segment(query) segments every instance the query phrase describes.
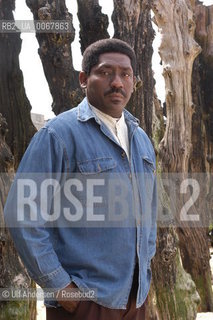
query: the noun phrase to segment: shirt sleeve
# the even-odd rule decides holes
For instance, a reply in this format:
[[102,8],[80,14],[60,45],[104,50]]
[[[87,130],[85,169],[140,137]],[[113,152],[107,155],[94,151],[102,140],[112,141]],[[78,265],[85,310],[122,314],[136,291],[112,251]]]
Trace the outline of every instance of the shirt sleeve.
[[[43,178],[48,176],[49,180],[53,178],[60,182],[62,173],[66,172],[68,164],[68,160],[65,147],[62,140],[58,137],[55,131],[49,128],[44,127],[34,136],[22,159],[10,191],[8,195],[4,211],[5,217],[5,222],[11,234],[18,252],[31,277],[43,288],[60,289],[64,288],[71,282],[69,274],[65,271],[60,262],[50,240],[50,236],[49,229],[46,227],[41,210],[41,206],[39,203],[36,186]],[[24,192],[32,193],[30,212],[27,212],[25,200]],[[51,209],[51,197],[48,197],[48,203],[46,208]],[[26,190],[23,189],[23,181],[27,186]],[[22,193],[19,189],[22,188]]]

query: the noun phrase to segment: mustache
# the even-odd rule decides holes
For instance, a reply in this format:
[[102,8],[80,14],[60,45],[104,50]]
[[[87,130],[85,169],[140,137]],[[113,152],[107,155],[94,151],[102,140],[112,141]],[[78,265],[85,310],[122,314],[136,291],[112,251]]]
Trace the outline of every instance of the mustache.
[[126,94],[122,89],[118,88],[113,88],[109,90],[104,93],[104,97],[105,96],[115,93],[119,93],[122,94],[125,98],[126,96]]

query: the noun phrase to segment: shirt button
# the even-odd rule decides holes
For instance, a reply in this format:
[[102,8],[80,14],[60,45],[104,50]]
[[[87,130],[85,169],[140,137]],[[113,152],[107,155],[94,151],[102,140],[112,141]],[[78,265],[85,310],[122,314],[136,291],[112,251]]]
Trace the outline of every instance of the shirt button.
[[122,158],[125,158],[126,155],[124,150],[121,154]]

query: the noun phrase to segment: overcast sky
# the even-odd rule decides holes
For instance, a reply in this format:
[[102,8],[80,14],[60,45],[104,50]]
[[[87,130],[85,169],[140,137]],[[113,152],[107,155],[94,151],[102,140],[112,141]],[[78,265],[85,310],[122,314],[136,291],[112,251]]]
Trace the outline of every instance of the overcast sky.
[[[54,114],[51,110],[51,106],[52,100],[46,79],[44,75],[40,59],[37,53],[38,48],[38,44],[34,33],[21,33],[22,43],[22,47],[20,57],[20,66],[24,75],[24,81],[26,93],[32,106],[32,112],[44,114],[46,119],[52,118]],[[73,21],[76,32],[75,40],[72,44],[73,63],[76,70],[81,70],[81,55],[79,41],[79,25],[77,17],[77,5],[76,0],[66,0],[67,9],[73,14]],[[156,81],[157,92],[160,99],[164,100],[165,93],[164,88],[164,81],[161,74],[162,70],[159,64],[160,60],[157,50],[160,43],[160,36],[158,35],[155,40],[153,45],[154,49],[153,61],[153,65]],[[26,4],[24,0],[16,0],[16,8],[14,15],[16,20],[32,20],[33,18],[32,14]],[[108,31],[111,37],[113,34],[113,26],[110,18],[113,10],[113,0],[99,0],[99,2],[102,7],[102,12],[108,14],[110,23]],[[213,0],[202,1],[205,5],[209,5],[213,4]]]

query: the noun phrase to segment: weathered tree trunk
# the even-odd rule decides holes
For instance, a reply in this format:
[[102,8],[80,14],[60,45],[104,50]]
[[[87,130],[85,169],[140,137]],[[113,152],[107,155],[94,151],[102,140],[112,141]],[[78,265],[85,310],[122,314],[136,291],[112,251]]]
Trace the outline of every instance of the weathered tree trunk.
[[[13,287],[20,288],[24,287],[26,288],[31,286],[31,282],[19,259],[8,232],[5,227],[3,216],[3,209],[12,179],[13,172],[17,167],[20,160],[32,136],[37,131],[32,123],[30,115],[31,107],[25,93],[22,73],[19,66],[19,56],[21,45],[20,33],[0,33],[0,78],[1,82],[0,91],[0,176],[0,288],[7,288]],[[15,318],[19,320],[34,320],[36,316],[36,303],[31,301],[11,301],[7,302],[0,302],[0,319],[5,320]],[[15,10],[15,0],[8,1],[4,0],[0,2],[0,20],[10,20],[14,21],[12,10]],[[7,128],[6,120],[8,124]]]
[[[19,55],[21,48],[21,42],[20,33],[17,32],[13,33],[0,33],[0,75],[1,79],[0,92],[0,112],[5,117],[8,124],[9,131],[6,139],[9,146],[10,147],[15,160],[15,168],[17,168],[19,162],[32,136],[36,131],[36,130],[32,123],[30,115],[31,106],[26,96],[23,81],[23,76],[19,66]],[[15,10],[15,0],[9,1],[5,0],[0,1],[0,19],[14,21],[12,10]]]
[[[67,9],[64,0],[59,2],[60,1],[53,0],[48,2],[35,0],[26,0],[27,5],[31,10],[35,20],[47,21],[52,20],[63,20],[68,22],[71,28],[70,32],[66,33],[38,33],[37,31],[36,35],[39,45],[39,53],[42,63],[45,75],[53,98],[52,109],[56,115],[64,111],[75,107],[82,99],[84,95],[79,86],[78,73],[73,66],[71,48],[71,44],[74,40],[75,32],[72,22],[72,16]],[[96,0],[84,1],[77,0],[79,8],[78,13],[81,28],[80,35],[82,52],[91,43],[102,38],[110,37],[107,32],[108,23],[108,19],[106,15],[101,14],[101,8]]]
[[194,33],[195,23],[193,19],[193,11],[191,7],[190,1],[181,0],[177,2],[172,0],[168,1],[157,1],[153,0],[153,9],[158,27],[160,28],[162,35],[162,41],[159,52],[163,62],[166,91],[167,122],[165,135],[161,143],[160,154],[162,161],[164,172],[188,172],[188,165],[191,152],[191,134],[193,107],[191,88],[191,83],[192,67],[195,59],[200,51],[200,47],[194,40]]
[[178,237],[173,227],[161,227],[158,232],[157,253],[153,261],[152,268],[153,278],[151,294],[152,299],[149,299],[149,308],[148,306],[149,315],[148,319],[168,320],[173,319],[182,319],[187,320],[192,319],[196,319],[197,310],[197,306],[200,301],[200,298],[196,290],[195,284],[192,280],[190,275],[184,271],[178,245]]
[[[194,105],[195,112],[193,116],[193,138],[194,140],[192,156],[190,162],[191,170],[200,172],[205,182],[202,199],[205,206],[204,211],[205,215],[205,219],[203,219],[203,226],[207,229],[202,229],[207,232],[209,226],[213,221],[213,187],[212,183],[213,165],[213,105],[212,101],[213,95],[213,83],[212,85],[213,78],[212,74],[213,70],[213,38],[212,34],[213,28],[213,6],[207,7],[200,3],[200,1],[196,1],[195,13],[196,21],[196,25],[195,38],[203,50],[196,60],[194,66],[192,82]],[[211,292],[211,279],[209,276],[209,283],[204,282],[204,287],[207,293]],[[213,309],[213,298],[210,302],[203,291],[203,298],[207,299],[208,309]],[[203,266],[204,272],[208,272],[208,264],[204,262]],[[201,259],[203,259],[203,250],[201,250]],[[200,279],[201,283],[204,279]]]
[[[28,288],[31,286],[31,282],[24,269],[24,268],[19,259],[9,234],[4,224],[3,211],[4,204],[12,181],[14,170],[14,158],[8,146],[5,141],[5,137],[7,130],[7,125],[5,120],[0,113],[0,187],[0,288]],[[36,303],[30,300],[26,301],[16,301],[0,302],[0,320],[8,320],[12,319],[23,320],[35,320],[36,316]]]
[[[157,253],[152,264],[153,280],[149,296],[148,307],[149,314],[148,318],[153,320],[158,319],[196,319],[197,307],[198,303],[200,303],[200,298],[196,290],[195,284],[192,280],[190,275],[183,270],[182,259],[180,255],[180,245],[178,236],[174,226],[174,214],[172,211],[171,199],[174,195],[175,190],[170,190],[169,186],[163,186],[163,180],[159,179],[158,194],[159,192],[159,217],[157,247]],[[155,146],[158,152],[160,147],[159,143],[163,138],[165,131],[165,126],[163,116],[163,108],[161,108],[159,101],[154,94],[153,132]],[[159,167],[159,175],[162,168]],[[164,178],[163,174],[160,178]],[[175,179],[171,178],[172,182]]]
[[151,137],[152,133],[152,123],[153,101],[153,93],[154,81],[151,63],[152,55],[153,51],[152,44],[154,36],[154,32],[151,23],[150,6],[151,2],[147,0],[133,0],[135,1],[127,0],[114,0],[114,9],[112,17],[115,30],[114,37],[128,42],[135,50],[137,59],[137,74],[138,78],[137,89],[133,95],[128,105],[128,109],[140,120],[140,124],[149,136]]
[[27,0],[26,2],[33,14],[35,20],[47,21],[52,20],[62,20],[68,22],[70,28],[70,32],[62,33],[63,32],[46,33],[48,32],[40,33],[35,33],[39,44],[39,50],[38,50],[42,63],[44,71],[49,87],[53,99],[52,108],[53,111],[56,115],[77,105],[81,101],[83,94],[79,87],[78,72],[74,70],[72,59],[71,44],[74,40],[75,32],[72,22],[72,16],[67,9],[64,0],[60,1],[53,0],[48,2],[36,0]]
[[206,198],[208,206],[208,216],[209,222],[213,223],[213,186],[212,182],[213,166],[213,6],[206,7],[198,1],[196,3],[196,29],[195,38],[202,48],[202,52],[197,59],[197,62],[193,78],[194,96],[197,100],[197,104],[199,123],[195,136],[199,137],[199,145],[202,149],[202,153],[201,156],[198,149],[199,158],[202,158],[201,172],[204,172],[203,168],[205,168],[207,173],[209,173],[208,178],[209,179],[208,184],[209,187]]
[[[195,59],[200,52],[200,48],[194,39],[195,22],[194,19],[194,1],[179,1],[160,1],[153,1],[153,9],[158,27],[160,28],[162,35],[162,42],[159,50],[163,63],[166,88],[166,99],[167,117],[166,130],[159,149],[159,158],[162,171],[167,173],[167,179],[172,178],[168,174],[174,172],[178,173],[177,179],[182,182],[192,166],[191,158],[194,150],[193,142],[196,142],[192,138],[194,106],[192,98],[191,82],[192,78],[192,68]],[[200,310],[205,311],[212,310],[213,302],[210,279],[209,254],[207,242],[206,231],[204,228],[196,228],[195,224],[191,222],[191,229],[187,225],[183,224],[177,229],[180,242],[180,250],[185,270],[191,274],[201,298],[201,303]],[[183,206],[185,198],[176,201],[176,208],[178,215]],[[193,213],[197,212],[195,205],[193,205]],[[194,164],[193,170],[200,168]],[[176,217],[176,222],[180,224],[180,219]],[[203,218],[201,214],[200,221],[202,222]],[[201,213],[205,215],[205,210]]]
[[109,24],[108,20],[108,16],[104,14],[101,12],[101,8],[98,0],[86,0],[88,1],[81,0],[77,0],[78,6],[78,16],[80,24],[80,34],[81,52],[83,53],[86,48],[87,47],[92,43],[101,39],[108,38],[109,38],[109,33],[108,35],[107,29]]

